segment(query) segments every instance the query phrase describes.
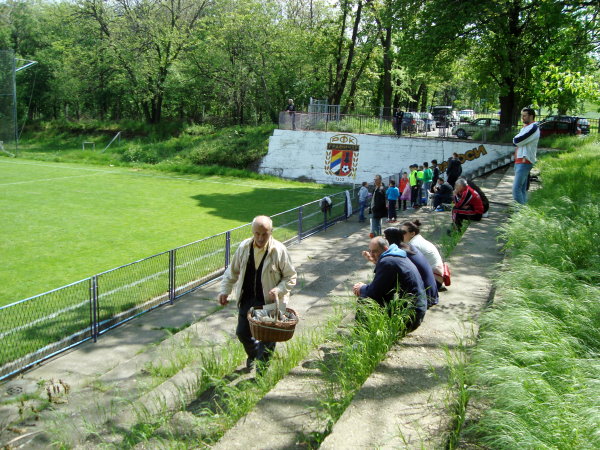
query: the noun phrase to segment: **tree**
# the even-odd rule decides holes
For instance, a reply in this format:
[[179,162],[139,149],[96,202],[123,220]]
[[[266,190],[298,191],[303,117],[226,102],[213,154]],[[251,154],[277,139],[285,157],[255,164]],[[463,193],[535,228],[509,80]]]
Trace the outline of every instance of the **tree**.
[[161,120],[165,91],[165,84],[173,65],[180,57],[184,51],[193,45],[193,37],[199,22],[209,4],[209,0],[116,0],[107,4],[101,0],[82,0],[80,4],[82,17],[91,17],[96,21],[108,42],[109,48],[127,76],[131,95],[141,108],[148,122],[157,123]]
[[[572,26],[574,17],[583,10],[589,11],[592,7],[583,2],[550,0],[531,1],[527,0],[454,0],[450,2],[438,0],[429,0],[422,25],[432,35],[430,51],[438,52],[462,46],[463,51],[475,53],[478,64],[479,79],[485,82],[489,79],[493,80],[498,87],[501,112],[501,127],[506,130],[516,123],[520,107],[532,104],[535,100],[534,83],[532,69],[536,62],[547,55],[549,61],[559,64],[563,55],[557,53],[552,56],[547,52],[554,34],[560,34],[562,30]],[[579,39],[588,39],[585,35],[578,34]]]

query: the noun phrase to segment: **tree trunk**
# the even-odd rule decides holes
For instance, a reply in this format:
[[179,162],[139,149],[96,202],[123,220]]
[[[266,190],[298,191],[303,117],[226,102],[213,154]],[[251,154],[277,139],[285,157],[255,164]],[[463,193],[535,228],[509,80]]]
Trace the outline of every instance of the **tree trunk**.
[[383,101],[384,111],[391,111],[393,91],[392,86],[392,78],[391,74],[392,68],[391,46],[392,40],[392,30],[390,25],[384,29],[385,35],[380,36],[383,50],[383,75],[382,79]]

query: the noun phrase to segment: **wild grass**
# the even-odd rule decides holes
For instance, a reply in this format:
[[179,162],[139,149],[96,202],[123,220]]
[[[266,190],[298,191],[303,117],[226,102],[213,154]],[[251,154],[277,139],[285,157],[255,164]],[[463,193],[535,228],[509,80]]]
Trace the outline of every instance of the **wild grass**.
[[600,165],[598,142],[592,139],[575,139],[553,140],[555,145],[569,150],[544,158],[540,163],[542,188],[533,193],[528,206],[519,209],[502,229],[510,256],[498,278],[496,302],[480,319],[480,336],[466,374],[476,401],[489,405],[477,422],[467,427],[463,435],[470,443],[496,449],[540,448],[579,449],[600,448],[600,384],[597,377],[600,372],[600,294],[598,269],[600,261],[598,247],[600,223],[599,199]]
[[198,401],[186,406],[196,417],[198,429],[186,436],[179,435],[166,425],[173,412],[164,411],[162,415],[142,418],[124,438],[124,448],[130,448],[141,442],[148,442],[160,438],[168,448],[177,448],[204,447],[213,444],[242,417],[248,413],[288,372],[307,356],[309,352],[325,340],[331,337],[342,318],[347,312],[347,307],[341,302],[326,323],[292,339],[283,345],[279,346],[264,375],[257,375],[255,379],[233,383],[237,376],[233,371],[245,361],[245,355],[241,346],[236,340],[231,340],[219,350],[200,350],[190,340],[175,351],[170,359],[147,366],[151,374],[162,379],[170,377],[179,370],[188,367],[197,367],[200,374],[196,390]]
[[350,328],[348,333],[336,334],[332,344],[336,350],[319,364],[324,382],[318,389],[317,395],[321,400],[317,413],[326,424],[325,430],[304,437],[304,444],[311,448],[317,448],[332,430],[333,426],[348,406],[356,393],[390,349],[406,332],[406,328],[410,315],[406,302],[402,299],[395,298],[386,308],[382,308],[375,302],[369,299],[361,300],[357,308],[357,320]]

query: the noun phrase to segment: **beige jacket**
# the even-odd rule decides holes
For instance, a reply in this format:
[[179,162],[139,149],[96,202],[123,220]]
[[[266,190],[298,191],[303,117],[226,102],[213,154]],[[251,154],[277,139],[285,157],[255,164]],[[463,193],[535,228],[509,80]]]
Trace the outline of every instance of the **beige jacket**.
[[[287,304],[290,296],[291,289],[296,283],[297,275],[292,263],[286,247],[280,242],[270,237],[268,244],[268,250],[265,256],[261,278],[265,303],[274,303],[269,298],[268,292],[273,288],[279,288],[278,297],[280,302]],[[238,302],[238,308],[241,295],[241,290],[250,253],[252,249],[253,237],[245,240],[240,244],[233,257],[229,266],[223,276],[221,285],[220,294],[232,295]]]

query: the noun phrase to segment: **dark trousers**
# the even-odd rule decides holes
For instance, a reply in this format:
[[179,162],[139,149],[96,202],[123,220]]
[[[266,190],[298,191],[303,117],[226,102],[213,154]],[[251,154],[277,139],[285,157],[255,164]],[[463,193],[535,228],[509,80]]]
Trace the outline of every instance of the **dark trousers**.
[[463,220],[481,221],[482,217],[482,214],[469,215],[465,214],[457,213],[454,216],[454,224],[459,231],[462,227],[462,224]]
[[453,188],[455,187],[455,183],[456,181],[459,177],[459,175],[448,175],[448,177],[447,181]]
[[433,207],[436,208],[442,204],[444,203],[448,203],[448,204],[452,202],[452,197],[450,196],[444,196],[437,193],[433,195]]
[[238,323],[236,329],[236,336],[243,346],[249,359],[267,362],[271,357],[275,349],[276,343],[272,342],[262,342],[255,339],[251,336],[250,325],[247,316],[247,310],[242,314],[243,309],[240,309],[240,313],[238,316]]
[[396,200],[388,200],[388,218],[389,220],[396,219]]
[[[405,200],[401,200],[402,206],[402,210],[406,210],[407,208],[407,201]],[[399,207],[400,209],[400,204]]]
[[414,206],[418,206],[420,202],[420,195],[419,197],[420,191],[420,187],[417,185],[413,186],[411,186],[411,204],[414,208]]

